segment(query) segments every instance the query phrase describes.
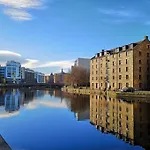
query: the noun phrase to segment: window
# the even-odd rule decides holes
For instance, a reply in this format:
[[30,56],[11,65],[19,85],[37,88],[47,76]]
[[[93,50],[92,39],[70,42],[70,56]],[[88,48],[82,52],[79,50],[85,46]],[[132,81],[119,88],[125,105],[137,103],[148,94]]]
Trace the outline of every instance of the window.
[[126,120],[128,120],[128,116],[126,116]]
[[147,57],[149,57],[149,53],[147,53]]
[[147,65],[149,65],[149,60],[147,60]]
[[129,110],[130,109],[126,108],[126,112],[129,112]]
[[129,79],[129,77],[130,76],[126,75],[126,79]]
[[128,72],[128,67],[126,67],[126,72]]
[[92,77],[92,80],[94,80],[94,77]]
[[97,69],[97,64],[96,67]]
[[98,80],[97,76],[96,79],[97,80]]
[[122,89],[122,85],[123,84],[119,83],[119,89]]
[[126,83],[126,87],[129,87],[129,83]]
[[96,83],[96,90],[98,87],[98,83]]
[[139,75],[139,80],[141,80],[141,75]]
[[139,72],[141,72],[141,67],[139,67]]
[[119,79],[123,78],[121,77],[123,76],[119,75]]
[[114,65],[114,60],[113,62],[113,67]]
[[114,70],[113,68],[113,72],[114,74]]
[[142,54],[140,50],[139,52],[139,56],[143,55]]
[[139,60],[139,64],[141,64],[141,60]]
[[119,72],[121,72],[121,68],[119,68]]
[[114,82],[113,84],[113,88],[115,86]]
[[101,81],[103,79],[102,75],[101,77]]
[[139,88],[142,88],[142,83],[139,83]]
[[126,64],[128,64],[128,60],[126,58]]
[[119,109],[121,112],[122,109],[120,105]]
[[126,56],[128,56],[128,52],[126,52]]
[[113,78],[114,79],[115,79],[114,75]]
[[101,88],[103,86],[102,82],[101,84]]
[[147,45],[148,50],[150,47],[150,45]]
[[121,54],[119,52],[119,57],[121,57]]
[[96,75],[98,73],[96,70]]
[[121,60],[119,60],[119,65],[121,65]]

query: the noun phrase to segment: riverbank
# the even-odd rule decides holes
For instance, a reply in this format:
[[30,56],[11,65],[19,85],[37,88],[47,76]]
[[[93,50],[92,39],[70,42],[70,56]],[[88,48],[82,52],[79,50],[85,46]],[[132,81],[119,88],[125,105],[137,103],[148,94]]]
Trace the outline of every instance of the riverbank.
[[63,86],[62,91],[74,94],[86,95],[95,94],[107,94],[111,97],[139,97],[143,98],[148,97],[150,98],[150,91],[143,91],[127,92],[120,92],[108,91],[106,92],[98,90],[92,90],[89,88],[82,87],[82,88],[65,87],[64,87]]

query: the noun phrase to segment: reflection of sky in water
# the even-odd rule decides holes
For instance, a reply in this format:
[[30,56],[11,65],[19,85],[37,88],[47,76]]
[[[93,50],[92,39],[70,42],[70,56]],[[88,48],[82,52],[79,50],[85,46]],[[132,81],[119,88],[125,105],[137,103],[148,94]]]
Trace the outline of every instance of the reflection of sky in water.
[[[81,150],[86,149],[86,150],[91,149],[91,150],[95,149],[97,150],[101,149],[120,150],[131,150],[129,149],[137,150],[141,150],[141,148],[132,146],[124,142],[109,134],[103,134],[99,131],[100,132],[96,131],[95,127],[90,124],[89,121],[90,120],[78,122],[74,116],[74,113],[69,110],[66,103],[69,102],[64,98],[60,98],[56,94],[56,97],[50,95],[46,92],[42,91],[38,92],[39,91],[20,91],[20,94],[18,94],[18,98],[14,99],[19,103],[12,103],[15,104],[20,104],[19,111],[17,109],[11,113],[6,112],[5,109],[6,105],[0,106],[0,116],[3,116],[5,112],[9,117],[0,117],[0,132],[11,147],[15,150],[49,150],[64,149],[68,150],[73,149]],[[8,94],[10,92],[5,92]],[[4,99],[6,97],[3,95]]]

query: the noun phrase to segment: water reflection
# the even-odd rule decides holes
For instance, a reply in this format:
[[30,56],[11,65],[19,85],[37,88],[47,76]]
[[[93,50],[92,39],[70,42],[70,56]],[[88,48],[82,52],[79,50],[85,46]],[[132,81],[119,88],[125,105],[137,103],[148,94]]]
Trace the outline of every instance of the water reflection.
[[131,100],[129,99],[122,99],[110,98],[106,96],[92,95],[90,97],[90,122],[99,130],[104,133],[110,133],[114,135],[118,138],[132,145],[139,145],[145,148],[146,149],[150,149],[150,114],[149,116],[150,110],[150,103],[140,99]]

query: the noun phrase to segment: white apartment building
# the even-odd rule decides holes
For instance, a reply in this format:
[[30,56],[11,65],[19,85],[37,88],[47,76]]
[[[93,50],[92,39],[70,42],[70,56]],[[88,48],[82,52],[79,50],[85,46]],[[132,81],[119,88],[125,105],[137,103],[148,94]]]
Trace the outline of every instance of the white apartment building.
[[35,72],[34,77],[36,81],[36,83],[45,83],[45,75],[43,73],[39,72]]
[[6,76],[5,77],[7,82],[14,83],[19,83],[21,79],[21,64],[18,62],[12,61],[8,61],[6,64]]

